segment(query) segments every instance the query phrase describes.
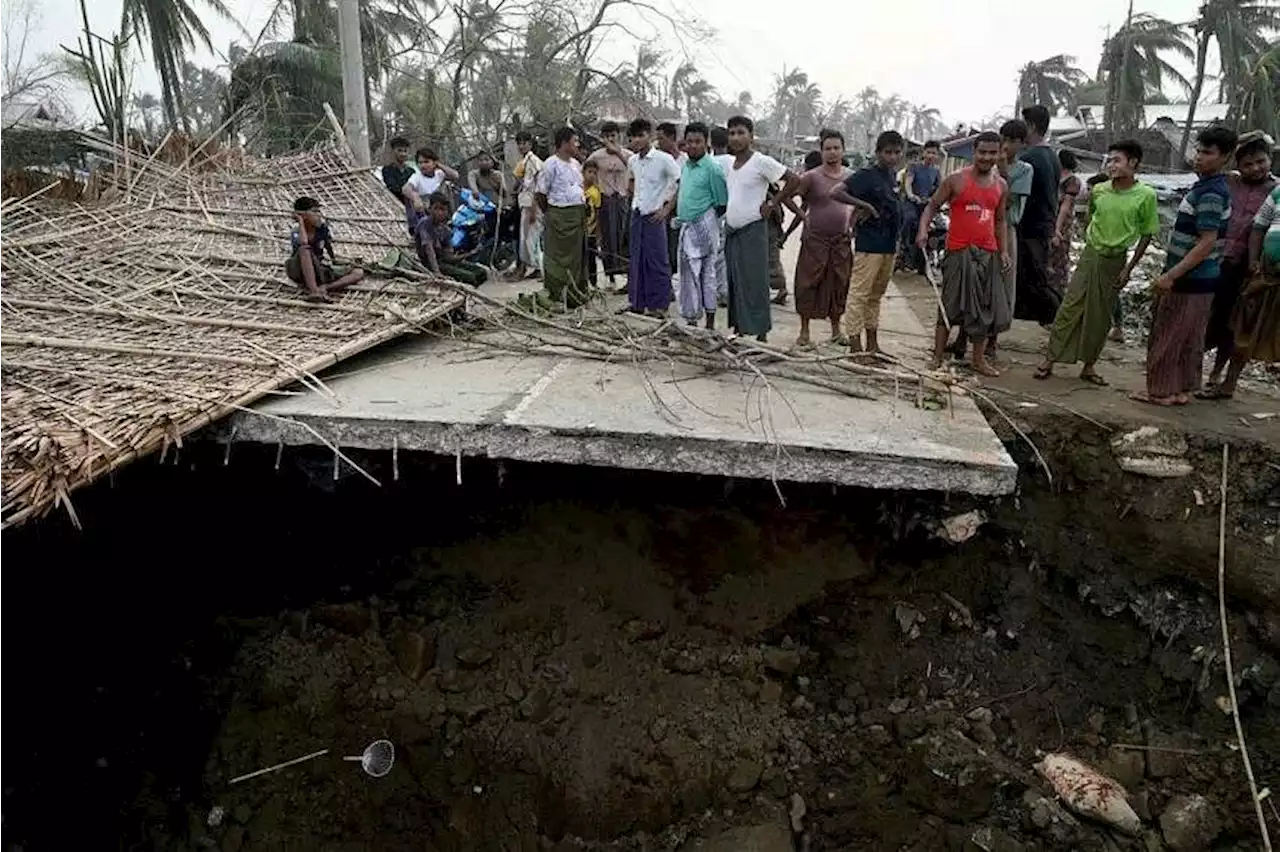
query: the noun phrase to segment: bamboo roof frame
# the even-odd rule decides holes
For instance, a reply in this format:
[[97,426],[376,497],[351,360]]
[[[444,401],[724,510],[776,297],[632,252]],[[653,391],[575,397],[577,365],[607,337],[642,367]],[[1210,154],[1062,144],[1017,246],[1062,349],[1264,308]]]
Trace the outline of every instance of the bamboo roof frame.
[[99,206],[50,205],[35,198],[4,202],[0,255],[0,525],[18,525],[62,505],[79,525],[70,497],[74,491],[139,458],[181,443],[184,436],[296,381],[326,391],[314,374],[348,357],[415,330],[465,303],[462,296],[433,276],[367,278],[329,303],[307,302],[284,274],[295,196],[317,197],[333,228],[340,258],[380,260],[392,247],[410,247],[402,210],[370,170],[355,168],[336,148],[267,159],[223,159],[214,168],[193,166],[195,153],[178,165],[126,153],[101,139],[93,143],[116,156],[117,201]]

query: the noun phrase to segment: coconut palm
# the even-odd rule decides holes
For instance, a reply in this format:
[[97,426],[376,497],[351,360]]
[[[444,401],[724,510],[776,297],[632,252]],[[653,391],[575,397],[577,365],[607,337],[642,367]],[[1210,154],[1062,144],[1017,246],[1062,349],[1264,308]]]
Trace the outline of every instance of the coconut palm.
[[1074,95],[1075,89],[1087,79],[1087,75],[1075,65],[1075,57],[1059,54],[1038,62],[1029,62],[1019,70],[1017,104],[1018,109],[1037,103],[1048,107],[1051,112],[1060,107],[1070,109],[1075,106]]
[[677,66],[670,79],[667,92],[670,98],[672,108],[679,112],[681,99],[685,97],[689,85],[698,79],[698,72],[693,63],[686,60]]
[[[167,121],[171,128],[181,127],[187,132],[190,128],[183,107],[182,76],[181,70],[188,51],[198,46],[213,50],[210,34],[197,9],[189,0],[125,0],[122,10],[125,28],[130,31],[142,47],[144,37],[148,40],[150,53],[161,82],[161,97]],[[222,0],[200,0],[206,8],[224,20],[233,21],[231,13]]]
[[1262,129],[1274,137],[1280,137],[1280,40],[1274,40],[1263,53],[1252,62],[1240,81],[1240,94],[1238,120],[1245,127]]
[[1221,78],[1220,97],[1234,107],[1239,108],[1241,88],[1253,60],[1266,52],[1268,47],[1266,36],[1280,28],[1280,10],[1273,0],[1209,0],[1200,7],[1197,19],[1192,24],[1196,45],[1196,64],[1186,122],[1181,143],[1181,151],[1187,149],[1195,119],[1196,108],[1205,82],[1208,49],[1211,41],[1216,41],[1220,63]]
[[913,138],[917,140],[926,139],[947,129],[941,120],[941,115],[939,109],[920,105],[912,105],[911,110],[911,116],[910,131]]
[[700,114],[704,111],[707,103],[715,94],[715,87],[703,79],[695,79],[688,84],[684,92],[688,115]]
[[1143,107],[1149,94],[1161,91],[1167,82],[1172,82],[1185,91],[1190,89],[1190,83],[1165,57],[1169,55],[1189,61],[1194,59],[1195,53],[1189,44],[1189,37],[1180,25],[1146,13],[1133,14],[1131,7],[1126,23],[1104,42],[1098,74],[1107,79],[1106,120],[1113,132],[1131,132],[1139,127]]

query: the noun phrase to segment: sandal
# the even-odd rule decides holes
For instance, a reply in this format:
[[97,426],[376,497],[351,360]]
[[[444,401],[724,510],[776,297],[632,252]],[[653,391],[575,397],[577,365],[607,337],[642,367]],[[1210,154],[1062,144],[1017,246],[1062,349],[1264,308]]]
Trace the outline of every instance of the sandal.
[[1082,372],[1079,377],[1081,380],[1099,387],[1108,387],[1109,383],[1106,379],[1094,372]]
[[1214,385],[1198,391],[1194,393],[1195,398],[1202,400],[1207,400],[1211,401],[1218,400],[1229,400],[1233,398],[1233,393],[1224,391],[1220,385]]
[[828,342],[833,345],[843,347],[847,347],[849,344],[849,338],[843,334],[831,337]]
[[1129,399],[1141,403],[1163,407],[1170,407],[1187,404],[1187,400],[1177,395],[1159,398],[1150,396],[1147,391],[1136,391],[1128,395]]
[[1045,380],[1051,377],[1053,373],[1053,369],[1052,365],[1048,365],[1040,364],[1035,370],[1032,377],[1038,380]]

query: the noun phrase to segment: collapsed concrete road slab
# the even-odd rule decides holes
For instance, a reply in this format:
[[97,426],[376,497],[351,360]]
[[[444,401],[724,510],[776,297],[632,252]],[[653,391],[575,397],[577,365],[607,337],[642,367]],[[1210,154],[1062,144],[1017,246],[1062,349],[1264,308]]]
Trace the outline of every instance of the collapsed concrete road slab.
[[917,406],[916,385],[907,381],[896,399],[891,391],[876,399],[860,399],[786,379],[763,381],[747,373],[713,374],[682,363],[608,363],[570,355],[530,355],[496,349],[480,338],[416,338],[342,364],[337,375],[323,380],[332,397],[312,390],[266,401],[256,406],[263,416],[242,412],[231,423],[236,440],[297,445],[330,443],[341,448],[430,452],[450,455],[856,486],[880,489],[935,490],[999,496],[1014,491],[1017,468],[973,401],[957,394],[949,411]]

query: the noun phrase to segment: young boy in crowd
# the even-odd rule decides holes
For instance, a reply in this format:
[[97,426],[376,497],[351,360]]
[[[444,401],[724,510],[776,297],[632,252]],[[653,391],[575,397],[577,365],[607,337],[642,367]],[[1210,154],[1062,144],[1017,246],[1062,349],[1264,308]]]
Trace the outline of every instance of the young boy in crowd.
[[433,272],[472,286],[478,286],[487,280],[487,269],[483,266],[466,260],[466,255],[458,255],[451,245],[452,227],[450,223],[451,215],[449,199],[441,193],[435,193],[427,200],[428,214],[420,220],[415,237],[419,258],[425,266]]
[[1184,405],[1200,386],[1206,329],[1219,276],[1231,206],[1230,190],[1223,169],[1237,146],[1237,134],[1227,127],[1212,127],[1198,134],[1194,168],[1199,178],[1181,202],[1168,244],[1165,271],[1154,283],[1157,292],[1146,365],[1146,389],[1130,394],[1133,400],[1161,406]]
[[588,159],[582,166],[586,212],[586,263],[589,283],[592,288],[596,287],[598,282],[597,261],[600,251],[600,238],[599,215],[603,200],[602,190],[599,184],[599,171],[598,162]]
[[292,252],[284,267],[289,279],[302,286],[308,301],[330,301],[330,295],[363,280],[363,269],[337,266],[331,232],[320,210],[320,203],[314,198],[303,196],[295,200],[293,207],[296,225],[291,234]]

